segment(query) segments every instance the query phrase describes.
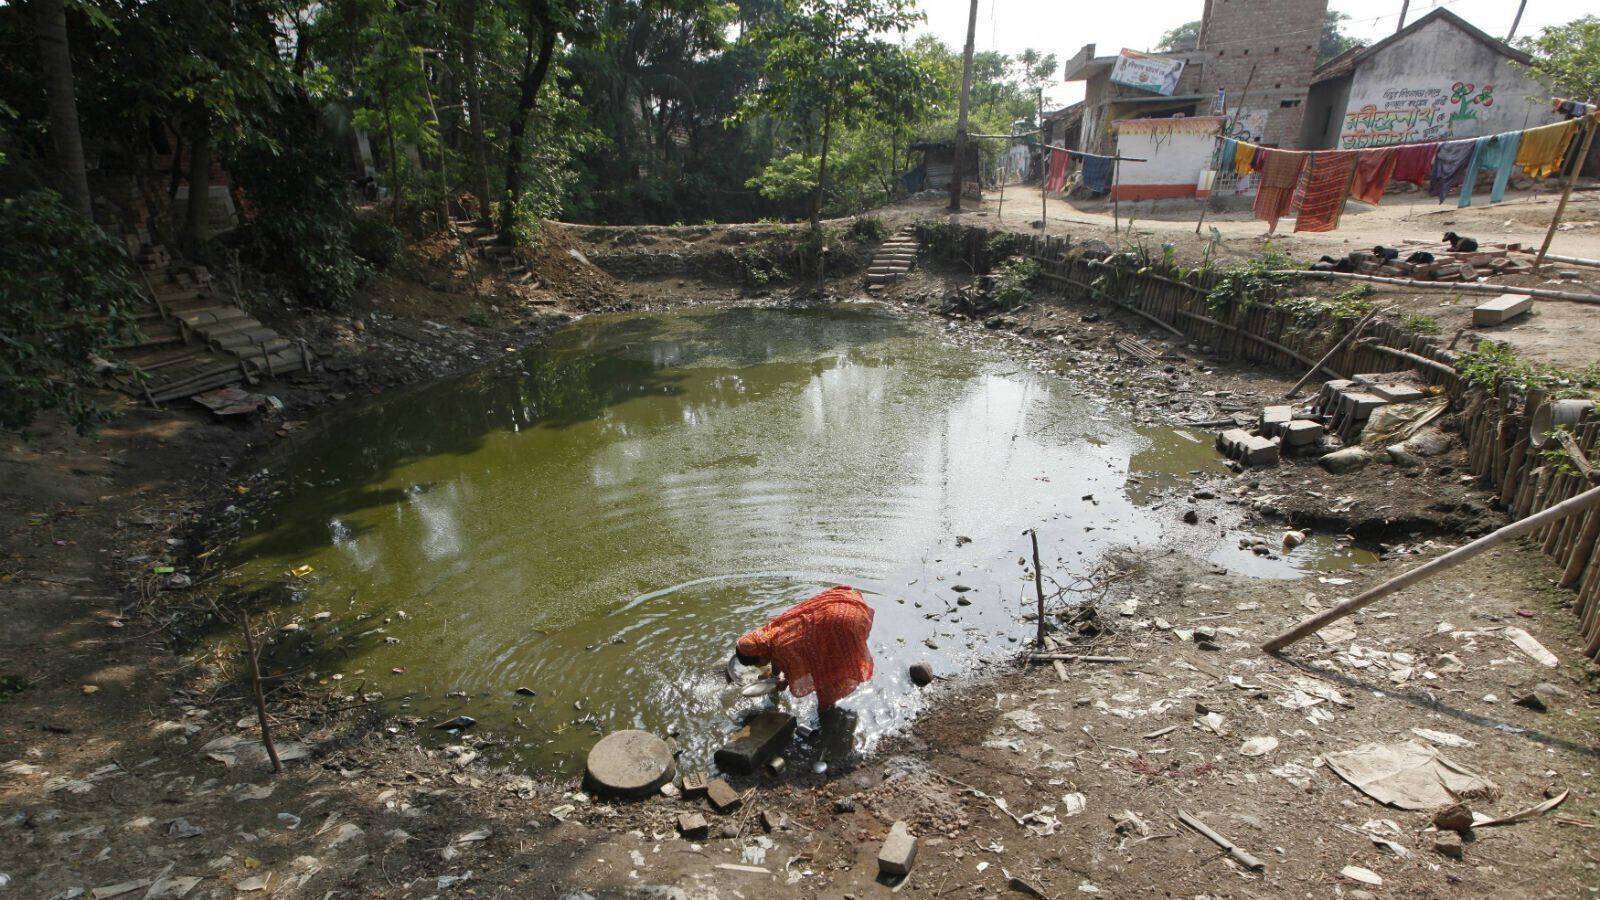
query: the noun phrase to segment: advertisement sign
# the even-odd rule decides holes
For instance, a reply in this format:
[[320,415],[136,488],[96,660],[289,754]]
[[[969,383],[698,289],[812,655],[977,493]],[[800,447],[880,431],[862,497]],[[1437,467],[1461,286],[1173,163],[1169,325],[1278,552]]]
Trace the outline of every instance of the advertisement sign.
[[1112,82],[1166,96],[1173,96],[1185,64],[1184,60],[1143,54],[1123,48],[1114,65],[1110,78]]

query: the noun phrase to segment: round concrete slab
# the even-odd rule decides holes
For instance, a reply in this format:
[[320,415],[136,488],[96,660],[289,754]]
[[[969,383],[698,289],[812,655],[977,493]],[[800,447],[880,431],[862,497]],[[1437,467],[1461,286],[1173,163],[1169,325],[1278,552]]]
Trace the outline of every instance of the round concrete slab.
[[621,797],[639,797],[651,795],[675,776],[675,764],[669,747],[665,741],[651,734],[636,730],[624,730],[607,735],[592,748],[587,759],[587,782],[592,790],[605,795]]

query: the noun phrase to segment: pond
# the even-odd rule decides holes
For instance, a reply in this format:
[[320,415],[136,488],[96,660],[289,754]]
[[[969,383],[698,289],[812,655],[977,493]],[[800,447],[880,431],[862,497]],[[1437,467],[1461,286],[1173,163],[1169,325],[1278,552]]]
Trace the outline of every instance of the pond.
[[[801,310],[729,308],[591,317],[575,324],[507,370],[487,371],[321,418],[271,465],[290,485],[270,500],[235,553],[248,585],[289,584],[296,602],[278,613],[303,627],[273,648],[275,667],[313,667],[319,681],[346,691],[380,692],[386,709],[434,723],[464,713],[508,743],[498,748],[532,770],[574,772],[598,734],[629,726],[677,736],[687,764],[704,764],[740,715],[766,700],[743,698],[724,672],[736,636],[828,586],[847,583],[862,590],[877,613],[871,643],[878,674],[843,704],[855,717],[850,743],[864,749],[914,716],[923,701],[905,674],[909,663],[925,659],[946,676],[1015,651],[1029,633],[1033,594],[1025,529],[1038,526],[1047,574],[1086,574],[1113,548],[1168,552],[1179,513],[1148,502],[1154,486],[1187,484],[1192,471],[1224,472],[1207,434],[1130,425],[1116,404],[1077,392],[1068,379],[1033,372],[1001,354],[956,346],[930,322],[870,304]],[[1217,527],[1183,529],[1180,549],[1201,566],[1221,564],[1274,578],[1349,565],[1348,552],[1321,543],[1277,562],[1238,549],[1238,529],[1225,519]],[[809,699],[783,702],[814,725]]]

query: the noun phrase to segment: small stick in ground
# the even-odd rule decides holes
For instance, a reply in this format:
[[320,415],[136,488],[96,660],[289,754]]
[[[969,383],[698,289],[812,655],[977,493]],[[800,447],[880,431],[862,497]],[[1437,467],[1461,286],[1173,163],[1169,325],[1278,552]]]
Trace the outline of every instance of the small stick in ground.
[[1029,529],[1032,545],[1034,577],[1037,599],[1037,633],[1036,644],[1041,650],[1045,648],[1046,636],[1045,599],[1042,584],[1042,573],[1036,529]]
[[270,760],[274,774],[281,774],[283,770],[272,738],[262,685],[257,652],[250,624],[248,613],[241,610],[243,631],[247,656],[250,666],[255,700],[263,744]]
[[1231,858],[1255,872],[1266,869],[1265,863],[1235,845],[1230,841],[1213,830],[1200,820],[1185,811],[1181,810],[1176,813],[1182,822],[1225,850]]

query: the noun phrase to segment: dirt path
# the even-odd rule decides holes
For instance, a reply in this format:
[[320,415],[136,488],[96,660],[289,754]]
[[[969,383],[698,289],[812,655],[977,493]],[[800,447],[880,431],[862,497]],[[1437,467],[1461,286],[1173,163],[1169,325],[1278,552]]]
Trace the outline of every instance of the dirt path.
[[[1570,613],[1537,549],[1515,546],[1372,608],[1341,631],[1297,645],[1284,662],[1260,655],[1253,646],[1292,621],[1460,541],[1457,530],[1493,527],[1497,515],[1457,473],[1459,450],[1407,471],[1382,467],[1335,479],[1307,462],[1157,486],[1149,501],[1171,517],[1169,555],[1126,560],[1092,647],[1133,663],[1069,663],[1064,683],[1050,666],[940,686],[937,709],[882,754],[827,774],[736,780],[749,802],[692,842],[676,835],[676,816],[702,805],[664,797],[617,805],[493,766],[493,736],[469,733],[442,745],[424,721],[374,717],[361,707],[363,687],[305,679],[274,686],[270,699],[288,771],[275,779],[256,750],[253,718],[227,636],[188,630],[187,617],[212,587],[204,560],[230,505],[256,488],[248,459],[264,443],[292,439],[294,420],[341,398],[490,361],[539,334],[538,315],[492,328],[429,325],[426,294],[387,314],[314,323],[335,365],[314,383],[274,385],[289,415],[243,427],[182,414],[135,411],[94,440],[59,435],[6,446],[0,469],[7,630],[0,637],[0,672],[8,676],[0,756],[0,869],[16,896],[110,897],[555,896],[892,896],[875,878],[877,845],[893,821],[906,820],[923,843],[904,895],[1002,895],[1015,875],[1053,896],[1354,894],[1576,896],[1595,887],[1597,672],[1577,655]],[[958,322],[947,333],[1122,397],[1107,409],[1154,424],[1258,407],[1287,384],[1283,377],[1198,356],[1117,321],[1083,321],[1098,310],[1047,303],[1013,320],[1006,335]],[[1512,813],[1570,788],[1565,805],[1524,824],[1484,830],[1436,851],[1426,812],[1382,808],[1317,764],[1320,755],[1374,741],[1425,741],[1418,728],[1472,742],[1440,752],[1497,783],[1498,797],[1471,801],[1480,812]],[[1389,560],[1351,572],[1284,582],[1245,578],[1184,554],[1185,533],[1237,519],[1272,524],[1335,510],[1339,523],[1383,540]],[[896,286],[885,299],[920,315],[963,279],[934,267]],[[628,302],[666,304],[681,294],[717,301],[743,292],[660,279],[614,287]],[[1244,871],[1171,818],[1179,808],[1191,812],[1268,864],[1264,873]],[[1178,359],[1143,367],[1118,362],[1111,340],[1130,331]],[[1506,626],[1523,627],[1562,661],[1547,669],[1508,641]],[[1549,704],[1543,713],[1510,702],[1536,688]],[[1377,888],[1339,874],[1357,865],[1385,879]],[[190,588],[151,569],[169,562],[191,576]],[[1259,757],[1240,752],[1253,737],[1277,740]],[[769,833],[757,811],[783,816]]]

